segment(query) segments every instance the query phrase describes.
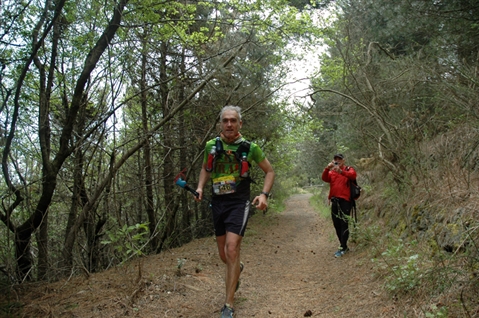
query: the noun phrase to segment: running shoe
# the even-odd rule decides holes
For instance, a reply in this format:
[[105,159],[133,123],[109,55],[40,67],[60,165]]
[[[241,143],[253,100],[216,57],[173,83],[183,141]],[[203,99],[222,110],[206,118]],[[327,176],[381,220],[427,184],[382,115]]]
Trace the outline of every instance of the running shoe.
[[[244,263],[240,261],[240,275],[243,270],[244,268]],[[236,287],[235,292],[239,289],[240,285],[240,280],[238,277],[238,281]]]
[[234,314],[234,310],[229,304],[225,304],[222,309],[220,318],[232,318]]
[[335,252],[334,256],[338,258],[344,255],[344,251],[343,250],[339,250]]
[[334,256],[338,258],[343,256],[345,253],[349,251],[349,250],[347,247],[344,251],[342,248],[339,248],[337,252],[335,252]]

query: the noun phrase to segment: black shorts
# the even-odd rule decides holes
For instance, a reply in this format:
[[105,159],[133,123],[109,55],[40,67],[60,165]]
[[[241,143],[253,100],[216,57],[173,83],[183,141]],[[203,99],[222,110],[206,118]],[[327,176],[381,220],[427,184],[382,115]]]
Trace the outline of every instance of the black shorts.
[[216,236],[220,236],[225,235],[227,231],[243,236],[248,222],[250,207],[250,200],[213,200],[212,205],[212,210],[215,233]]

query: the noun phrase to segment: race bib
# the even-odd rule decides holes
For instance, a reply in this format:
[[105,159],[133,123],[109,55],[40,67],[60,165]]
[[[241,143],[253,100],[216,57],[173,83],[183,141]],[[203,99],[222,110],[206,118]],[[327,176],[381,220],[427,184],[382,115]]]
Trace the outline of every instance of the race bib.
[[226,176],[213,179],[213,191],[215,195],[221,195],[228,194],[236,192],[236,184],[235,177],[231,175],[230,176]]

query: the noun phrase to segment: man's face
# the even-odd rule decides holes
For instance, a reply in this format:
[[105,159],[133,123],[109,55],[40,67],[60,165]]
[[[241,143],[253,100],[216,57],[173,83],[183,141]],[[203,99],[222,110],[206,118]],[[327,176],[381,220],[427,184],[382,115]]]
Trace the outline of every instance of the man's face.
[[338,166],[343,166],[344,164],[344,159],[342,159],[339,157],[334,157],[334,162],[338,162]]
[[239,120],[239,117],[237,112],[232,110],[229,110],[224,112],[222,117],[221,124],[221,128],[223,133],[226,138],[231,139],[236,137],[238,133],[242,126],[242,121]]

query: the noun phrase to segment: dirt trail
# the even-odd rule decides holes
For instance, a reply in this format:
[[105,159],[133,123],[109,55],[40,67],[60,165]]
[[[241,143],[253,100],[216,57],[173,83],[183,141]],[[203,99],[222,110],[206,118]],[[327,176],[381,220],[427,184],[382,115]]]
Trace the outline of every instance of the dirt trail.
[[[251,218],[242,246],[241,257],[245,265],[235,303],[236,317],[303,317],[309,313],[311,317],[397,317],[393,303],[384,295],[379,282],[373,279],[370,260],[351,245],[352,252],[337,260],[333,255],[338,245],[334,234],[331,220],[320,217],[309,204],[310,194],[297,194],[287,201],[285,211],[279,214],[269,213],[264,215],[260,212]],[[25,304],[23,317],[208,317],[218,317],[224,298],[223,267],[218,257],[213,237],[193,241],[182,247],[98,274],[30,289],[24,292],[18,291],[15,300]],[[177,266],[180,259],[185,259],[183,266],[178,271]]]
[[[254,243],[255,249],[245,248],[246,259],[255,259],[255,268],[251,271],[245,272],[243,276],[245,281],[254,284],[262,281],[261,294],[250,300],[251,296],[246,296],[248,301],[238,308],[238,313],[248,317],[291,317],[303,317],[307,311],[311,311],[313,317],[370,317],[391,316],[387,303],[383,303],[379,282],[375,282],[370,271],[371,262],[354,252],[354,245],[351,246],[352,252],[339,259],[333,256],[338,246],[331,220],[322,218],[309,205],[310,194],[293,195],[287,202],[286,210],[274,218],[275,224],[267,228],[262,239]],[[249,293],[246,287],[243,293]]]

